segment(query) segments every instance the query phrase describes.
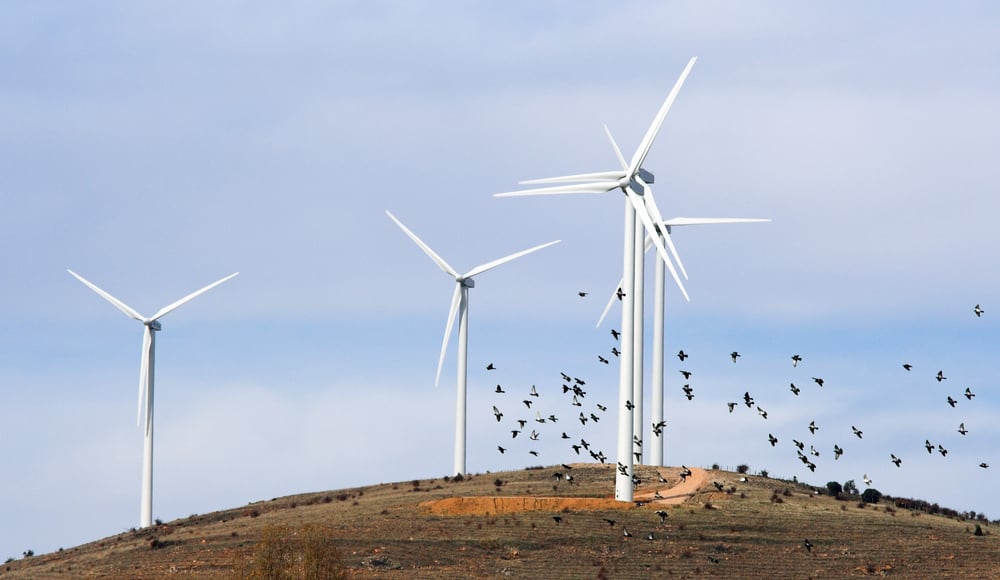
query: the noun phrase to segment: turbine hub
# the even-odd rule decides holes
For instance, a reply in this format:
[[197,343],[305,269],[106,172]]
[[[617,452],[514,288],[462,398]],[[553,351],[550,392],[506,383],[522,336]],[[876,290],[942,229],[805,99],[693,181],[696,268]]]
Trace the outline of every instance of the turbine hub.
[[475,283],[474,279],[470,278],[466,279],[463,279],[459,281],[462,286],[466,288],[473,288],[475,287]]
[[152,320],[146,323],[145,323],[151,330],[156,331],[160,331],[161,329],[161,324],[157,321],[159,320]]

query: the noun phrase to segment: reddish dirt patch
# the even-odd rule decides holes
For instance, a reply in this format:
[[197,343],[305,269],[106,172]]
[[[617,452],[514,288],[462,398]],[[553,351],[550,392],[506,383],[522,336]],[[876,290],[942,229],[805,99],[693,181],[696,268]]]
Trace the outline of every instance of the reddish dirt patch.
[[[647,501],[658,504],[679,504],[692,497],[706,484],[708,478],[706,470],[699,468],[690,468],[691,474],[686,480],[670,488],[635,495],[633,499]],[[661,497],[659,498],[654,497],[658,492]]]
[[477,497],[454,497],[420,503],[422,507],[437,515],[492,515],[530,511],[560,511],[567,509],[574,511],[628,509],[634,509],[634,504],[627,502],[620,502],[612,499],[588,498],[530,497],[507,497],[479,496]]

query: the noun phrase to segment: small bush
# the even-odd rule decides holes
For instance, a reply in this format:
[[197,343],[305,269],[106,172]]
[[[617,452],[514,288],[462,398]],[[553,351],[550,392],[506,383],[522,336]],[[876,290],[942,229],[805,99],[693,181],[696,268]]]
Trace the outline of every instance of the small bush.
[[720,467],[718,463],[713,463],[711,467],[712,470],[719,470],[720,468]]
[[828,493],[831,497],[839,498],[843,490],[841,484],[835,481],[831,481],[826,484]]
[[298,578],[310,580],[344,578],[345,574],[339,555],[329,528],[308,524],[296,530],[285,526],[268,525],[261,531],[261,539],[253,546],[252,553],[248,559],[239,559],[234,566],[233,577],[251,580]]
[[768,478],[769,476],[768,471],[765,469],[759,471],[759,476],[764,478]]
[[862,493],[861,498],[864,503],[877,504],[880,500],[882,496],[881,492],[873,488],[868,488]]
[[750,467],[746,464],[741,464],[737,466],[737,472],[740,474],[745,474],[749,473]]
[[465,477],[461,474],[456,474],[452,479],[452,481],[456,483],[464,481]]
[[984,534],[980,524],[977,523],[973,535],[978,536],[983,536]]

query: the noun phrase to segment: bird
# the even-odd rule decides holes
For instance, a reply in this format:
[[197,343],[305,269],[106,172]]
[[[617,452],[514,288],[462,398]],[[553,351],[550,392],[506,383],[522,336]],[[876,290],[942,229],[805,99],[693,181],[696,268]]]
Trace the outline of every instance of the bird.
[[499,383],[496,387],[495,393],[501,394],[502,393],[506,393],[506,391],[502,389],[502,388],[500,384]]
[[496,367],[495,367],[493,363],[489,363],[486,367],[486,370],[495,370]]
[[767,412],[760,407],[758,405],[757,410],[758,414],[764,419],[766,420],[767,418]]
[[732,359],[732,362],[735,363],[737,362],[737,358],[741,356],[737,351],[733,351],[730,355]]
[[810,471],[815,472],[816,466],[817,468],[816,464],[810,461],[809,460],[806,464]]
[[496,447],[501,454],[505,453],[506,450],[507,449],[501,446]]
[[557,515],[558,516],[552,516],[556,524],[560,524],[562,521],[562,517]]
[[613,355],[617,357],[620,356],[620,352],[617,348],[613,347],[612,346],[611,352]]
[[820,455],[819,451],[812,445],[810,445],[810,454],[817,457]]
[[536,411],[536,417],[535,421],[542,424],[546,423],[546,419],[542,417],[541,418],[540,411]]
[[989,464],[983,462],[979,464],[979,468],[980,467],[985,469],[989,467]]
[[574,377],[574,382],[579,385],[585,385],[586,383],[585,381],[579,378]]
[[586,297],[589,293],[590,292],[580,291],[578,293],[579,298],[580,297]]
[[730,413],[732,413],[737,404],[738,403],[732,402],[728,402],[727,405]]
[[497,422],[500,422],[503,415],[503,414],[494,404],[493,408],[493,412],[496,418]]
[[934,448],[934,445],[929,442],[929,440],[925,439],[925,443],[924,445],[926,449],[929,454],[933,452]]
[[834,447],[834,452],[835,460],[838,460],[841,455],[843,454],[843,450],[839,445],[835,444]]
[[531,405],[534,402],[530,400],[524,400],[522,401],[526,406],[526,407],[530,409]]
[[554,423],[558,422],[558,418],[554,414],[550,414],[548,417],[548,421]]
[[631,400],[627,400],[625,405],[626,405],[627,410],[632,411],[634,407],[634,405]]
[[793,439],[793,444],[800,450],[804,450],[804,443],[797,440]]
[[656,510],[655,514],[659,516],[660,520],[660,523],[664,523],[668,516],[668,513],[664,510]]
[[616,524],[616,520],[612,519],[604,518],[602,519],[609,524],[612,528]]
[[652,541],[655,539],[654,536],[653,532],[650,532],[646,538],[647,540]]
[[561,372],[562,379],[567,382],[572,380],[572,377],[563,372]]
[[603,405],[600,404],[596,404],[597,408],[602,412],[607,410],[607,407]]
[[962,424],[961,422],[958,431],[962,436],[966,435],[968,431],[966,429],[963,422]]
[[570,439],[570,437],[567,433],[563,432],[561,438],[564,439]]
[[565,474],[564,477],[564,478],[567,482],[568,483],[572,484],[574,480],[573,476],[569,474]]
[[901,465],[901,459],[896,456],[893,454],[891,454],[891,461],[898,467],[902,466]]
[[680,350],[677,355],[679,359],[683,362],[689,355],[684,352],[684,350]]
[[571,446],[578,456],[580,453],[581,446],[575,444]]
[[772,434],[768,434],[768,439],[772,447],[776,446],[777,441],[779,440]]
[[813,434],[820,429],[815,425],[815,421],[811,421],[808,427],[809,431]]
[[862,438],[863,432],[854,426],[852,424],[852,430],[853,432],[859,439]]
[[824,380],[821,378],[813,377],[814,382],[815,382],[821,387],[825,386],[824,385]]
[[667,480],[659,473],[657,473],[659,483],[667,483]]
[[872,485],[872,481],[865,473],[863,476],[863,482],[864,484],[869,486]]
[[950,406],[954,408],[956,405],[957,401],[950,396],[947,397],[947,401]]
[[511,430],[512,435],[512,439],[517,437],[517,435],[522,431],[514,429],[516,430]]
[[538,452],[533,450],[528,452],[530,454],[537,457],[538,456]]
[[744,397],[744,401],[746,405],[748,408],[752,408],[754,401],[752,397],[750,396],[748,392],[745,392]]
[[722,491],[724,488],[723,484],[720,483],[716,481],[714,481],[713,484],[715,488],[719,491]]
[[539,397],[536,386],[532,384],[531,390],[529,394],[529,396]]
[[911,371],[912,369],[912,365],[908,363],[905,363],[901,366],[907,371]]
[[812,550],[814,546],[808,539],[805,539],[803,544],[807,551],[811,553]]
[[943,370],[939,370],[939,371],[936,376],[936,381],[940,382],[947,379],[948,378],[943,375]]
[[693,399],[693,389],[687,384],[686,383],[682,389],[682,390],[689,401]]
[[615,340],[619,340],[620,336],[620,332],[615,329],[611,329],[610,334],[611,332],[611,334]]
[[626,537],[632,537],[632,535],[623,525],[623,536]]
[[623,475],[628,475],[628,471],[627,466],[626,466],[620,462],[619,461],[617,467],[619,472]]
[[572,406],[582,407],[582,403],[579,402],[577,395],[574,395],[573,398],[572,402]]
[[633,442],[636,446],[641,447],[642,445],[642,441],[637,435],[633,435]]
[[527,422],[527,420],[520,419],[516,421],[518,422],[520,427],[523,428],[524,428]]
[[583,439],[581,438],[580,442],[583,447],[588,450],[590,449],[590,444]]
[[939,453],[943,456],[947,456],[948,450],[944,448],[943,447],[943,446],[939,444],[938,449]]
[[971,401],[976,395],[974,394],[976,393],[971,392],[971,389],[967,387],[964,394],[967,399]]
[[981,308],[979,304],[977,304],[974,309],[974,311],[977,317],[981,317],[982,313],[986,312]]
[[790,383],[790,389],[793,394],[797,396],[799,395],[800,391],[800,389],[793,384],[795,383]]
[[599,354],[598,357],[599,362],[603,363],[604,364],[609,364],[609,360]]
[[625,295],[624,291],[619,287],[616,292],[616,295],[619,301],[621,301]]
[[662,434],[663,430],[666,425],[666,421],[664,420],[657,423],[652,423],[652,432],[658,436]]
[[531,435],[530,433],[529,437],[531,440],[536,441],[539,439],[539,435],[536,430],[532,430]]
[[684,376],[685,380],[688,380],[692,374],[690,371],[682,370],[678,371]]
[[708,558],[709,561],[714,564],[717,564],[721,562],[721,560],[712,556],[709,555]]

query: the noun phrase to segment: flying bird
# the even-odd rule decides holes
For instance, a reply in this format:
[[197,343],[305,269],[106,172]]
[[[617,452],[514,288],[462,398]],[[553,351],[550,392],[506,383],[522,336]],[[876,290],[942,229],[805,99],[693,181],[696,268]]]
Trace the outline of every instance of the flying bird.
[[797,440],[793,439],[793,443],[798,449],[803,450],[804,450],[804,443]]
[[983,462],[979,464],[979,468],[980,467],[985,469],[989,467],[989,464]]
[[540,415],[540,411],[536,411],[536,422],[544,424],[547,420]]
[[497,448],[499,452],[499,453],[504,454],[506,450],[507,449],[501,446],[498,446]]
[[809,430],[811,434],[815,434],[815,432],[820,429],[815,425],[815,421],[811,421],[808,427]]
[[586,297],[589,293],[590,292],[579,291],[578,294],[579,297]]
[[528,452],[530,454],[537,457],[538,456],[538,452],[533,450]]
[[599,422],[600,418],[594,414],[592,412],[590,415],[590,419],[596,423],[597,422]]
[[581,446],[575,444],[571,446],[573,448],[577,455],[580,455],[580,452]]
[[839,445],[835,444],[834,447],[834,452],[835,460],[838,460],[841,455],[843,454],[843,450]]
[[967,399],[971,401],[975,396],[975,394],[967,387],[964,394],[965,395]]
[[872,484],[872,480],[865,474],[863,476],[863,480],[864,484],[869,486]]
[[535,385],[532,385],[529,395],[530,396],[538,397],[539,395],[538,393]]
[[746,405],[748,408],[752,408],[754,401],[752,397],[750,396],[748,392],[745,392],[744,397],[744,401]]
[[737,362],[737,358],[741,356],[737,351],[733,351],[730,355],[732,359],[732,362],[735,363]]
[[658,510],[654,512],[654,513],[660,517],[660,524],[664,523],[668,516],[668,512],[664,510]]
[[489,363],[486,367],[486,370],[495,370],[496,367],[495,367],[493,363]]
[[604,521],[608,523],[612,527],[614,527],[616,520],[613,519],[603,518]]
[[683,362],[690,355],[686,354],[683,350],[680,350],[677,355],[679,359]]
[[727,405],[730,413],[732,413],[737,403],[733,402],[728,402]]
[[855,435],[860,439],[862,438],[863,432],[854,426],[852,424],[852,430]]
[[570,439],[570,437],[564,432],[563,431],[561,438],[564,439]]
[[632,535],[623,525],[623,536],[626,537],[632,537]]
[[793,362],[793,367],[797,367],[797,363],[801,362],[802,358],[800,355],[796,354],[791,357],[791,359]]
[[766,420],[767,418],[767,412],[760,407],[758,405],[757,410],[758,414],[764,419]]
[[524,428],[527,422],[527,420],[520,419],[516,421],[518,422],[520,427],[523,428]]
[[503,414],[494,404],[493,408],[493,412],[496,418],[497,422],[500,422],[503,415]]
[[902,466],[901,465],[901,459],[896,456],[893,454],[891,454],[891,461],[898,467]]
[[512,435],[512,439],[518,437],[516,436],[522,432],[519,430],[511,430]]
[[563,372],[559,373],[561,374],[563,380],[568,382],[572,380],[572,377]]
[[625,295],[624,291],[619,287],[616,292],[616,295],[619,301],[621,301]]
[[609,360],[604,357],[600,355],[598,355],[599,362],[600,362],[604,364],[609,364]]
[[572,406],[582,407],[582,403],[579,402],[577,395],[574,395],[573,398],[572,402]]
[[813,377],[814,382],[815,382],[821,387],[825,386],[824,385],[824,380],[821,378]]
[[986,312],[981,308],[979,304],[977,304],[974,309],[974,311],[977,317],[981,317],[982,313]]
[[688,380],[692,374],[690,371],[682,370],[678,371],[684,376],[685,380]]
[[790,383],[790,389],[793,394],[797,396],[799,395],[800,391],[800,389],[793,384],[795,383]]
[[912,369],[912,365],[908,363],[905,363],[901,366],[907,371],[911,371]]
[[634,405],[631,400],[627,400],[626,402],[626,406],[627,410],[631,411],[634,409]]
[[957,401],[950,396],[947,397],[947,401],[950,406],[954,408],[956,405]]
[[961,422],[958,431],[962,436],[966,435],[968,431],[967,430],[964,425],[964,421],[962,424]]
[[925,443],[924,445],[926,449],[929,454],[933,452],[934,448],[934,445],[929,442],[929,440],[925,439]]
[[805,539],[803,544],[807,551],[811,553],[812,550],[814,546],[808,539]]
[[617,348],[613,347],[612,346],[611,352],[614,356],[618,357],[620,356],[620,352]]
[[602,412],[607,410],[607,407],[603,405],[600,404],[596,404],[597,408]]
[[810,445],[810,454],[817,457],[821,454],[819,452],[813,445]]
[[615,340],[619,340],[620,336],[620,332],[615,329],[611,329],[611,334]]
[[939,371],[936,376],[936,381],[940,382],[947,379],[948,378],[943,375],[943,370],[939,370]]
[[530,400],[524,400],[522,401],[526,406],[526,407],[530,409],[531,405],[534,402]]
[[769,434],[768,437],[770,443],[772,447],[776,446],[776,444],[778,440],[773,434]]
[[627,466],[623,464],[619,461],[617,465],[618,470],[621,474],[626,476],[628,475],[628,471]]
[[495,393],[499,393],[498,394],[502,393],[506,393],[506,391],[502,389],[501,385],[499,383],[496,387]]
[[943,446],[939,444],[938,446],[938,450],[940,454],[944,457],[946,457],[948,453],[948,450],[943,447]]
[[530,433],[529,437],[531,440],[536,441],[539,439],[539,435],[536,430],[532,430],[531,435]]

